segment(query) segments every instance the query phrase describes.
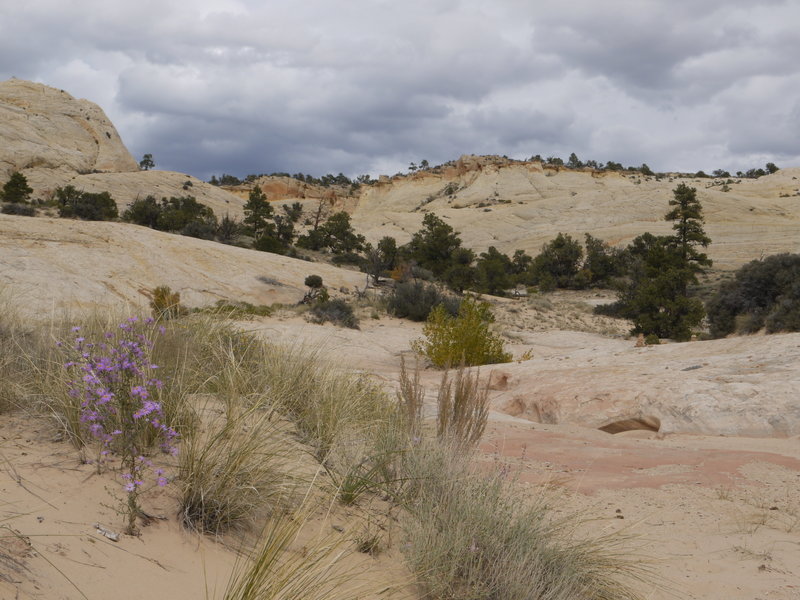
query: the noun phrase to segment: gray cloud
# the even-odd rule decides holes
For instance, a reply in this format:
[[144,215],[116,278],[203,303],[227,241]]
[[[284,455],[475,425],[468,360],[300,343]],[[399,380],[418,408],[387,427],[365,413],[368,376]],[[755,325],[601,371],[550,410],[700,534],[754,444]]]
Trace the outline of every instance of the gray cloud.
[[158,166],[206,177],[213,173],[298,172],[396,172],[413,160],[446,161],[464,153],[499,153],[521,158],[539,154],[610,160],[662,169],[748,168],[768,159],[783,164],[800,164],[799,120],[800,68],[796,63],[800,41],[794,30],[800,13],[796,2],[775,0],[754,4],[741,1],[651,1],[643,2],[574,0],[568,4],[506,0],[410,0],[400,3],[378,0],[270,2],[251,0],[139,0],[81,0],[68,6],[56,0],[32,0],[25,4],[0,6],[0,76],[38,80],[99,103],[112,118],[133,154],[154,153]]

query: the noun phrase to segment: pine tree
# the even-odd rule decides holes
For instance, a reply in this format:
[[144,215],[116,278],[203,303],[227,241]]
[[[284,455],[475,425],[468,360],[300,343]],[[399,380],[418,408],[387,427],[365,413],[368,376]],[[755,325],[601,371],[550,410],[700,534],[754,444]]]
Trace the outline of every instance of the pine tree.
[[268,221],[273,216],[273,209],[260,187],[256,185],[250,192],[248,201],[243,208],[244,216],[243,223],[248,227],[249,231],[257,241],[264,234],[272,235],[274,228],[272,223]]
[[688,296],[688,285],[697,282],[696,274],[702,272],[702,267],[711,265],[711,261],[704,253],[697,251],[697,246],[707,247],[711,241],[703,230],[702,208],[696,196],[696,190],[681,183],[673,191],[674,199],[668,202],[674,208],[665,215],[665,219],[673,222],[674,235],[657,237],[647,232],[634,240],[626,251],[632,263],[629,283],[622,288],[617,306],[620,315],[632,319],[635,325],[634,333],[653,334],[678,340],[690,339],[692,328],[698,326],[706,314],[701,300]]
[[689,271],[683,290],[685,296],[687,283],[696,283],[696,274],[703,272],[703,266],[711,266],[712,262],[706,254],[698,251],[697,246],[707,247],[711,241],[703,229],[702,207],[696,196],[696,189],[681,183],[673,191],[674,199],[669,201],[669,205],[675,207],[665,215],[665,219],[674,222],[673,227],[675,234],[672,238],[672,244],[680,254],[683,267]]

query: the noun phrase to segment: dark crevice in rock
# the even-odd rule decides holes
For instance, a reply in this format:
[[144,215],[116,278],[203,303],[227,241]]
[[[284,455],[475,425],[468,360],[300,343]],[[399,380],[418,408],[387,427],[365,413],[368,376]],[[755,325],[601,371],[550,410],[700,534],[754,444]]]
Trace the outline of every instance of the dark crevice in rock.
[[646,430],[655,432],[659,431],[661,423],[657,417],[649,416],[641,416],[618,420],[598,428],[602,431],[612,434],[635,430]]

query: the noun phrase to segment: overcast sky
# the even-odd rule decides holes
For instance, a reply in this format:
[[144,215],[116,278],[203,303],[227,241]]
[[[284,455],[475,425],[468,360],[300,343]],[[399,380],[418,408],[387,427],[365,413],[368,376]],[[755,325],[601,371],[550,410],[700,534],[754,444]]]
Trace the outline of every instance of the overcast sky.
[[213,173],[239,175],[274,172],[392,174],[423,158],[435,165],[468,153],[527,158],[536,154],[622,162],[625,166],[646,163],[654,170],[745,170],[769,162],[800,167],[800,1],[678,0],[568,0],[294,0],[0,0],[0,79],[15,77],[42,82],[98,103],[111,118],[135,158],[151,152],[159,168],[181,171],[206,179]]

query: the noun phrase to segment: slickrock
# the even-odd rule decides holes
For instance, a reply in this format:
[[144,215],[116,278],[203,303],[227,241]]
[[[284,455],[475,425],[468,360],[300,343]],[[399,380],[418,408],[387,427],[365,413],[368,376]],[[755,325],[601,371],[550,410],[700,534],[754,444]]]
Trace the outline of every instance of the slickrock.
[[766,437],[800,436],[800,405],[797,401],[797,390],[800,385],[800,334],[734,337],[727,339],[636,347],[632,340],[614,340],[587,333],[555,331],[528,335],[527,341],[535,357],[529,361],[498,366],[492,382],[504,382],[493,397],[493,404],[499,411],[540,423],[566,423],[617,433],[638,429],[670,433],[693,433]]
[[241,218],[243,201],[240,197],[187,175],[168,171],[140,171],[138,164],[125,146],[113,124],[99,106],[87,100],[75,98],[65,91],[23,80],[14,79],[0,82],[0,182],[4,182],[14,170],[23,172],[34,191],[33,198],[49,200],[57,187],[70,185],[87,192],[109,192],[122,212],[135,199],[151,195],[157,198],[192,195],[201,203],[211,207],[217,215]]
[[16,297],[15,302],[28,311],[48,314],[54,308],[87,309],[121,305],[146,306],[149,301],[146,292],[161,284],[181,293],[181,302],[191,307],[209,305],[220,299],[249,302],[254,304],[297,303],[305,293],[304,278],[311,274],[319,274],[332,291],[365,286],[364,274],[327,265],[166,233],[128,224],[0,215],[0,285],[5,284]]
[[3,149],[0,155],[0,176],[5,177],[15,170],[61,170],[75,172],[107,171],[120,172],[138,172],[138,164],[125,147],[116,129],[101,108],[88,100],[76,99],[65,91],[23,80],[12,79],[0,83],[0,137],[3,141]]

